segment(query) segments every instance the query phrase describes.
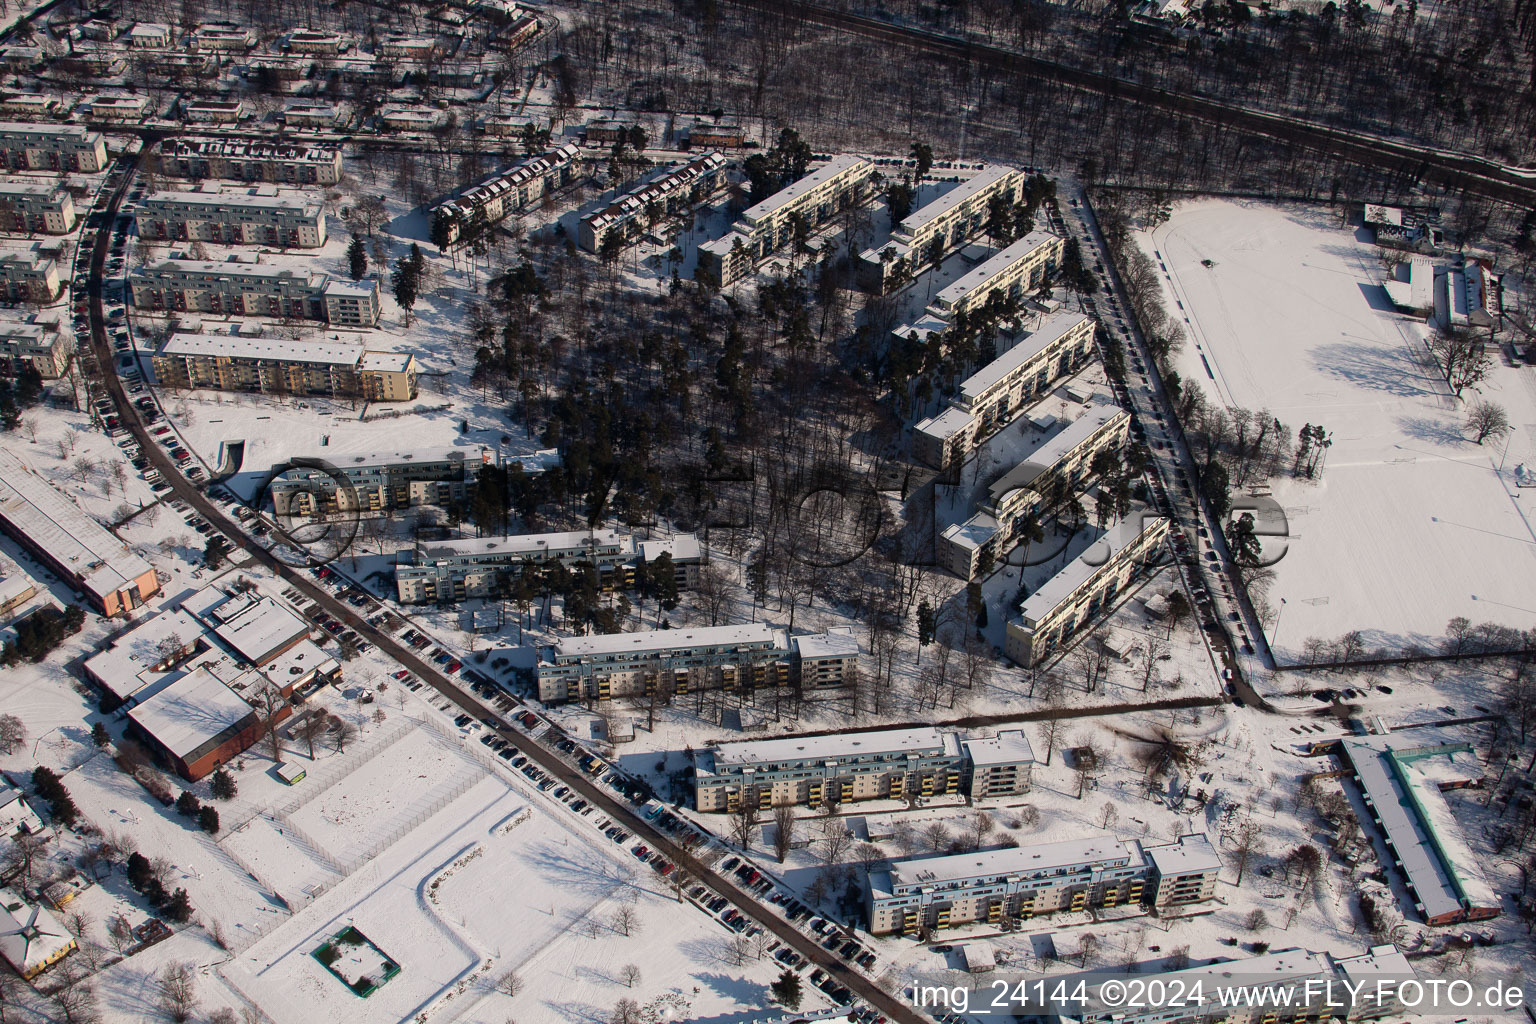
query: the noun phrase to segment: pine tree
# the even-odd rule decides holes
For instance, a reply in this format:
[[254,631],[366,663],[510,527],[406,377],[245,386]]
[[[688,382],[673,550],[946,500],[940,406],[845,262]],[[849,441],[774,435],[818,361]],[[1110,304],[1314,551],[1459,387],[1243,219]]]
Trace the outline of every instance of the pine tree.
[[922,647],[932,643],[935,637],[936,625],[936,617],[933,609],[926,597],[920,601],[917,611],[917,629],[919,646]]
[[219,815],[217,809],[211,805],[201,805],[197,816],[199,825],[202,830],[210,834],[215,834],[219,831],[220,825]]
[[226,769],[221,767],[213,775],[210,782],[211,792],[216,799],[227,800],[234,798],[238,793],[237,785],[233,777]]
[[187,893],[185,889],[177,889],[165,902],[161,910],[162,914],[169,920],[175,923],[183,923],[191,917],[192,909]]
[[152,870],[149,860],[140,853],[136,851],[129,855],[126,866],[127,877],[130,885],[136,890],[142,892],[145,886],[152,878]]
[[189,791],[183,791],[176,801],[175,806],[178,813],[184,816],[191,817],[196,816],[202,807],[199,799]]
[[367,271],[368,261],[366,250],[361,238],[355,235],[351,239],[347,252],[347,256],[349,267],[349,271],[354,281],[361,279]]
[[789,970],[784,970],[777,980],[771,984],[771,991],[775,999],[784,1007],[792,1011],[798,1009],[801,999],[801,981],[798,975]]
[[394,295],[403,312],[405,325],[409,327],[411,311],[417,299],[423,262],[419,248],[413,244],[411,254],[402,258],[397,262],[391,277]]
[[99,748],[103,748],[111,742],[111,738],[109,733],[103,722],[98,720],[92,727],[91,736],[93,744]]

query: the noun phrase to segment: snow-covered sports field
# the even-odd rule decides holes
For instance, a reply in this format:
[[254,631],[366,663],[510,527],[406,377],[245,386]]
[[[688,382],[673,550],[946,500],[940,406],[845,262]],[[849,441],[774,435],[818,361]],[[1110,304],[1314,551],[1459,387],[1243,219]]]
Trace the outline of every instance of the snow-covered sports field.
[[1270,634],[1280,661],[1299,660],[1307,638],[1333,639],[1354,628],[1363,631],[1367,648],[1434,644],[1453,615],[1527,629],[1536,613],[1529,583],[1536,561],[1536,495],[1514,486],[1514,467],[1536,455],[1536,378],[1529,367],[1507,367],[1499,358],[1481,396],[1505,407],[1515,428],[1507,443],[1476,445],[1463,432],[1467,401],[1457,402],[1424,353],[1425,326],[1394,313],[1380,286],[1386,272],[1366,234],[1322,208],[1211,200],[1179,205],[1166,223],[1138,238],[1158,266],[1170,314],[1184,323],[1190,338],[1177,358],[1180,374],[1221,404],[1271,412],[1294,433],[1305,423],[1321,424],[1334,438],[1320,482],[1282,476],[1272,481],[1275,497],[1285,508],[1292,534],[1269,600],[1281,613]]

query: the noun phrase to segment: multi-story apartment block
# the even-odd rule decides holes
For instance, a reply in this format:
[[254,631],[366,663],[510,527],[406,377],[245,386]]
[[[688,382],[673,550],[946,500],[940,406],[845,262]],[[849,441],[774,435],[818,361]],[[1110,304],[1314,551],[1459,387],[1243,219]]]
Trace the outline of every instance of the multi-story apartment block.
[[142,268],[129,277],[133,303],[140,308],[316,320],[346,326],[374,326],[380,315],[377,282],[370,280],[355,283],[333,280],[326,275],[232,259],[221,262],[165,259]]
[[711,152],[679,168],[673,169],[618,197],[607,207],[581,218],[578,243],[587,251],[597,253],[611,233],[617,232],[627,242],[639,236],[647,226],[680,211],[686,211],[715,194],[724,183],[725,157],[718,152]]
[[238,123],[244,115],[244,106],[240,100],[197,100],[184,103],[184,118],[189,122],[227,124]]
[[100,133],[77,126],[61,125],[42,125],[8,122],[0,124],[0,154],[6,168],[14,170],[35,170],[97,172],[106,167],[107,155],[105,143]]
[[[977,922],[997,925],[1006,920],[1026,920],[1043,913],[1142,903],[1154,874],[1152,858],[1139,842],[1106,836],[903,861],[899,861],[887,872],[871,872],[866,889],[869,930],[872,934],[915,933],[925,929],[941,929]],[[1172,857],[1188,843],[1190,864],[1200,862],[1213,887],[1220,865],[1204,836],[1185,836],[1176,843]]]
[[70,193],[52,182],[14,180],[0,181],[0,231],[23,233],[65,234],[73,230],[76,222],[76,212]]
[[0,448],[0,528],[60,578],[82,594],[99,614],[112,616],[138,607],[160,590],[154,568],[74,504],[69,498],[15,455]]
[[278,516],[322,517],[337,513],[365,515],[424,505],[445,506],[464,499],[479,477],[479,468],[491,461],[491,449],[448,448],[432,450],[362,454],[324,458],[296,457],[268,486]]
[[973,801],[988,798],[1017,796],[1029,791],[1032,784],[1032,770],[1034,759],[1031,747],[1023,730],[1002,730],[992,737],[969,738],[962,741],[970,773],[968,791]]
[[450,245],[460,237],[466,226],[477,221],[491,225],[569,183],[574,175],[580,148],[574,144],[565,144],[547,153],[524,160],[468,189],[458,197],[440,204],[433,211],[435,233],[443,232]]
[[763,623],[571,637],[541,649],[536,670],[539,698],[547,703],[657,694],[680,694],[698,690],[747,688],[788,682],[788,650],[785,635]]
[[59,296],[60,282],[56,261],[51,257],[35,249],[23,251],[0,251],[0,297],[7,301],[46,304],[55,300]]
[[253,31],[232,24],[207,24],[194,30],[190,42],[191,48],[219,52],[243,52],[253,47],[257,41]]
[[434,37],[397,36],[386,37],[377,45],[380,56],[394,59],[429,60],[436,56],[438,50],[437,41]]
[[336,56],[349,46],[347,38],[337,33],[317,30],[299,29],[291,32],[286,41],[286,49],[292,53],[325,56]]
[[34,318],[27,321],[5,320],[0,322],[0,374],[13,376],[29,368],[35,371],[45,380],[58,378],[64,374],[74,351],[72,334],[60,331],[56,320],[39,320]]
[[989,486],[988,497],[974,516],[943,531],[938,541],[938,560],[967,581],[987,566],[996,566],[1014,545],[1020,527],[1030,514],[1040,515],[1049,503],[1054,490],[1077,488],[1087,477],[1092,460],[1101,451],[1118,451],[1124,444],[1129,432],[1129,416],[1111,397],[1095,394],[1078,417],[1070,422],[1052,424],[1020,464]]
[[746,210],[731,232],[720,239],[702,244],[699,249],[718,260],[721,286],[727,286],[745,276],[763,259],[791,239],[797,220],[813,228],[845,209],[863,202],[867,195],[875,167],[871,162],[856,156],[846,155],[835,158],[779,192]]
[[173,35],[171,27],[162,23],[138,22],[129,30],[128,42],[132,49],[165,49],[171,46]]
[[929,311],[947,320],[982,307],[995,294],[1001,294],[1018,303],[1048,279],[1059,261],[1065,244],[1063,237],[1044,231],[1035,231],[1014,242],[976,266],[972,270],[938,292]]
[[378,126],[381,131],[400,131],[421,132],[430,131],[443,123],[443,113],[435,108],[409,105],[390,105],[380,108],[376,116]]
[[342,152],[337,147],[318,145],[299,145],[200,138],[166,140],[160,145],[159,168],[163,174],[194,179],[213,178],[295,184],[336,184],[342,175]]
[[882,293],[891,281],[904,273],[914,275],[925,266],[936,266],[949,252],[979,234],[986,225],[990,204],[999,199],[1006,201],[1010,209],[1018,202],[1025,178],[1023,171],[1004,165],[987,165],[973,176],[911,213],[894,228],[887,244],[860,254],[861,274]]
[[1008,658],[1025,667],[1037,666],[1063,647],[1102,610],[1108,608],[1138,573],[1157,557],[1158,550],[1169,532],[1169,519],[1147,513],[1134,513],[1129,517],[1110,526],[1103,536],[1022,601],[1019,614],[1007,623],[1005,649]]
[[709,122],[697,122],[686,130],[688,148],[721,149],[742,147],[746,136],[745,130],[742,126]]
[[246,190],[222,190],[216,186],[205,185],[191,192],[157,191],[145,196],[135,211],[140,236],[154,240],[203,242],[310,248],[324,246],[326,239],[326,220],[321,203],[305,195],[280,195],[275,187],[263,185]]
[[[1148,981],[1149,991],[1185,992],[1185,998],[1126,1006],[1120,995],[1101,990],[1105,976],[1084,975],[1083,997],[1056,1015],[1023,1017],[1030,1024],[1236,1024],[1307,1024],[1320,1020],[1373,1020],[1412,1013],[1403,999],[1409,992],[1423,992],[1410,962],[1394,945],[1384,944],[1348,958],[1294,948],[1173,971],[1139,974]],[[1073,976],[1063,979],[1067,990],[1077,991]]]
[[[640,556],[632,537],[611,529],[463,539],[423,545],[419,552],[403,553],[396,567],[397,597],[403,603],[451,603],[477,597],[504,595],[527,563],[538,565],[557,562],[569,568],[580,563],[592,563],[607,583],[616,579],[628,584]],[[695,546],[692,559],[677,550],[671,553],[675,564],[697,564],[703,559]]]
[[1156,908],[1202,902],[1213,898],[1221,866],[1220,859],[1204,833],[1181,836],[1177,843],[1145,849],[1151,866],[1148,882],[1151,892],[1151,902]]
[[609,146],[619,142],[628,142],[631,130],[637,126],[634,122],[606,119],[589,122],[583,129],[583,136],[586,144]]
[[415,397],[417,368],[413,353],[366,351],[361,344],[330,342],[314,343],[223,335],[173,334],[151,358],[157,380],[165,387],[187,389],[203,388],[271,394],[310,394],[341,398],[361,398],[371,401],[404,401]]
[[914,425],[913,447],[918,458],[941,470],[962,463],[986,438],[1012,420],[1022,408],[1044,392],[1051,383],[1083,366],[1091,358],[1095,321],[1084,314],[1062,313],[1045,320],[1036,330],[967,379],[944,411]]

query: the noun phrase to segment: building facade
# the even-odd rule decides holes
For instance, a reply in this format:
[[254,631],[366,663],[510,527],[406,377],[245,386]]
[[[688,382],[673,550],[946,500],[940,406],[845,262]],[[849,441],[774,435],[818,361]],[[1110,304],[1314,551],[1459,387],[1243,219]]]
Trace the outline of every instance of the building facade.
[[295,458],[269,485],[276,515],[321,518],[338,513],[367,515],[424,505],[442,506],[464,501],[478,478],[480,467],[491,461],[490,449],[451,448],[447,449],[330,457],[326,459]]
[[967,379],[944,411],[915,424],[913,438],[914,455],[940,470],[963,463],[986,439],[1009,422],[1057,380],[1083,367],[1093,355],[1094,319],[1082,314],[1062,313],[1049,318],[1017,344]]
[[468,189],[457,197],[441,204],[433,210],[434,234],[442,236],[452,245],[474,223],[492,224],[569,184],[576,172],[580,148],[574,144],[566,144],[542,155],[524,160]]
[[68,192],[54,183],[11,181],[0,182],[0,231],[31,234],[65,234],[73,230],[76,222],[76,213],[72,198]]
[[166,241],[200,241],[230,245],[263,245],[277,247],[317,248],[326,244],[326,219],[320,204],[304,196],[280,195],[270,185],[243,191],[211,189],[186,192],[153,192],[143,198],[135,212],[139,234],[147,239]]
[[39,304],[49,304],[59,297],[60,281],[56,262],[50,257],[36,250],[20,251],[0,251],[0,296],[6,301]]
[[1032,771],[1034,760],[1032,749],[1023,730],[1004,730],[989,738],[970,738],[962,741],[969,771],[968,792],[973,800],[1018,796],[1028,792],[1032,785]]
[[1023,667],[1035,667],[1066,646],[1078,632],[1088,626],[1099,612],[1108,608],[1144,569],[1155,562],[1170,529],[1168,518],[1140,512],[1110,526],[1101,538],[1021,602],[1019,613],[1007,623],[1005,646],[1006,656]]
[[338,398],[358,398],[370,401],[403,401],[416,397],[416,362],[413,353],[366,351],[361,344],[313,343],[223,335],[173,334],[151,358],[157,381],[167,388],[192,389],[202,388],[269,394],[307,394]]
[[374,326],[381,312],[376,281],[344,282],[331,279],[327,275],[233,259],[221,262],[165,259],[136,270],[129,280],[132,301],[137,308],[322,321],[343,326]]
[[[1102,837],[900,861],[887,872],[871,872],[866,886],[868,923],[871,934],[913,934],[974,923],[998,925],[1060,910],[1078,910],[1150,902],[1148,888],[1154,895],[1152,859],[1138,841]],[[1172,849],[1181,850],[1188,841],[1204,864],[1212,889],[1220,866],[1204,836],[1181,838]]]
[[860,271],[877,291],[884,292],[891,281],[916,275],[925,267],[936,266],[954,249],[983,232],[986,226],[990,204],[999,201],[1005,202],[1010,212],[1019,199],[1026,175],[1016,168],[995,164],[985,166],[973,176],[911,213],[894,228],[889,241],[878,249],[867,250],[860,255]]
[[102,134],[77,126],[46,124],[0,123],[0,154],[7,169],[17,170],[70,171],[92,173],[104,169],[107,163],[107,151]]
[[1047,435],[1019,465],[989,486],[988,497],[977,513],[964,522],[948,527],[940,536],[937,547],[939,560],[963,579],[970,580],[985,566],[996,566],[1014,546],[1021,527],[1031,514],[1041,517],[1053,494],[1073,492],[1087,480],[1094,457],[1104,451],[1120,451],[1129,435],[1129,415],[1110,397],[1096,394],[1078,418]]
[[342,175],[342,157],[339,147],[319,145],[299,145],[204,138],[167,139],[161,143],[158,162],[160,172],[169,176],[193,179],[218,178],[251,182],[264,181],[279,184],[336,184]]
[[984,306],[995,295],[1001,294],[1014,302],[1020,302],[1048,280],[1060,261],[1065,243],[1063,237],[1044,231],[1035,231],[1004,248],[943,289],[936,295],[930,311],[949,320]]
[[29,368],[35,371],[45,380],[57,379],[65,374],[74,351],[73,335],[59,331],[57,321],[36,321],[22,322],[6,320],[0,322],[0,374],[13,377]]
[[626,242],[632,241],[657,221],[691,209],[715,194],[723,184],[726,161],[720,152],[710,152],[696,160],[667,172],[618,197],[607,207],[581,218],[578,243],[589,252],[597,253],[610,235],[616,232]]
[[842,211],[866,201],[876,166],[866,159],[851,155],[837,157],[775,194],[746,210],[731,231],[720,239],[702,244],[699,248],[718,262],[721,287],[728,286],[750,273],[758,263],[790,240],[798,222],[813,229]]
[[537,565],[558,563],[568,568],[581,563],[592,563],[605,578],[634,562],[636,554],[632,536],[611,530],[557,532],[506,537],[482,537],[423,545],[418,552],[404,552],[396,568],[397,598],[403,603],[453,603],[474,597],[491,597],[505,594],[526,563]]

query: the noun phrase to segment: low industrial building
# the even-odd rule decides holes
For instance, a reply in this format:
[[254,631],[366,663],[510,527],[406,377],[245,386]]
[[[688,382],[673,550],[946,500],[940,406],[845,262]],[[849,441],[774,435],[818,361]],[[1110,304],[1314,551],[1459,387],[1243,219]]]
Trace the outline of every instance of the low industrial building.
[[1102,536],[1021,602],[1019,613],[1006,625],[1005,653],[1009,659],[1024,667],[1035,667],[1062,650],[1104,610],[1108,609],[1146,567],[1154,563],[1171,527],[1168,518],[1141,511],[1108,526]]
[[65,374],[75,350],[73,336],[67,332],[60,331],[57,319],[35,316],[22,321],[6,319],[0,321],[0,376],[15,376],[29,369],[36,372],[44,380],[57,379]]
[[71,194],[53,181],[29,181],[18,178],[0,182],[0,231],[31,234],[65,234],[73,230],[76,223],[76,213]]
[[[928,726],[817,736],[791,737],[726,743],[694,750],[695,805],[702,811],[730,811],[744,805],[763,809],[785,805],[820,806],[878,799],[901,800],[960,793],[973,794],[978,781],[985,797],[1004,795],[1005,784],[1013,786],[1012,795],[1026,791],[1034,757],[1022,733],[1004,732],[993,738],[969,739]],[[969,751],[972,744],[981,759],[979,774]]]
[[443,237],[450,244],[458,240],[473,224],[491,225],[569,184],[575,174],[581,148],[573,144],[566,144],[539,156],[528,158],[484,180],[452,199],[438,205],[433,211],[434,235]]
[[751,272],[757,264],[790,240],[796,223],[803,223],[813,230],[840,212],[866,201],[876,166],[862,157],[844,155],[833,159],[780,191],[747,209],[730,232],[721,238],[701,245],[700,253],[707,253],[717,261],[721,287],[729,286]]
[[1019,465],[988,486],[988,496],[970,519],[946,528],[937,542],[938,561],[965,580],[971,580],[984,566],[995,567],[1014,546],[1021,526],[1030,514],[1040,515],[1055,488],[1076,488],[1084,482],[1093,458],[1101,452],[1121,450],[1129,434],[1129,415],[1110,396],[1095,394],[1073,421],[1052,421],[1042,430],[1036,427],[1037,443]]
[[45,305],[57,300],[61,285],[57,264],[52,255],[34,247],[28,250],[0,250],[0,301]]
[[12,170],[67,171],[91,173],[101,171],[107,165],[107,152],[103,135],[80,126],[5,122],[0,124],[0,155],[6,168]]
[[242,190],[228,190],[211,184],[189,192],[157,191],[145,196],[134,212],[140,236],[159,241],[199,241],[230,245],[240,244],[308,248],[322,247],[326,241],[326,220],[321,203],[305,195],[280,194],[274,186],[264,185]]
[[219,178],[243,181],[263,181],[281,184],[336,184],[342,175],[342,157],[339,147],[320,145],[302,145],[207,138],[166,139],[160,146],[157,163],[159,172],[168,176],[196,179]]
[[860,254],[859,272],[877,291],[884,292],[893,280],[913,277],[924,268],[936,266],[954,249],[982,232],[986,225],[990,206],[995,201],[1005,202],[1010,212],[1019,199],[1026,176],[1021,170],[1005,165],[985,165],[972,176],[912,212],[893,228],[889,241],[877,249],[870,249]]
[[316,320],[339,326],[366,327],[377,325],[381,312],[376,280],[354,282],[339,280],[322,273],[268,265],[251,260],[231,258],[220,262],[170,258],[154,262],[135,271],[128,282],[134,306],[143,309]]
[[549,704],[580,700],[599,701],[622,697],[665,697],[704,690],[749,690],[763,687],[794,686],[804,689],[843,685],[857,669],[857,653],[848,651],[849,635],[840,635],[837,641],[787,637],[787,633],[760,623],[571,637],[540,649],[536,670],[539,699]]
[[77,949],[77,940],[46,908],[27,902],[11,890],[0,888],[0,952],[24,980],[33,979]]
[[1154,860],[1138,841],[1104,836],[901,861],[886,872],[871,872],[866,886],[868,924],[871,934],[911,934],[983,922],[994,926],[1060,910],[1079,910],[1150,902],[1147,894],[1168,893],[1171,902],[1193,902],[1210,898],[1221,865],[1205,836],[1185,836],[1172,846],[1168,859],[1181,865],[1186,884],[1158,887]]
[[153,354],[151,362],[157,380],[163,387],[185,389],[203,388],[271,394],[316,395],[335,398],[357,398],[373,401],[405,401],[417,397],[417,364],[413,353],[366,350],[361,343],[333,342],[308,342],[224,335],[175,333]]
[[963,382],[945,410],[915,424],[913,438],[914,455],[939,470],[963,463],[987,438],[1007,424],[1057,380],[1081,368],[1092,357],[1095,320],[1081,313],[1059,313],[1044,320],[1037,328]]
[[1420,917],[1431,926],[1493,918],[1501,914],[1501,901],[1484,876],[1476,856],[1445,799],[1442,791],[1482,782],[1482,770],[1469,745],[1458,743],[1417,744],[1405,738],[1394,740],[1389,734],[1344,739],[1340,744],[1342,756],[1360,790],[1364,802]]
[[726,160],[720,152],[711,152],[678,168],[672,169],[618,197],[608,206],[582,218],[579,227],[579,245],[588,252],[598,253],[612,233],[618,232],[621,240],[627,243],[637,238],[649,227],[661,220],[691,209],[714,195],[724,185]]
[[101,615],[111,616],[137,608],[161,589],[154,568],[73,503],[64,494],[14,454],[0,448],[0,528],[77,592]]

